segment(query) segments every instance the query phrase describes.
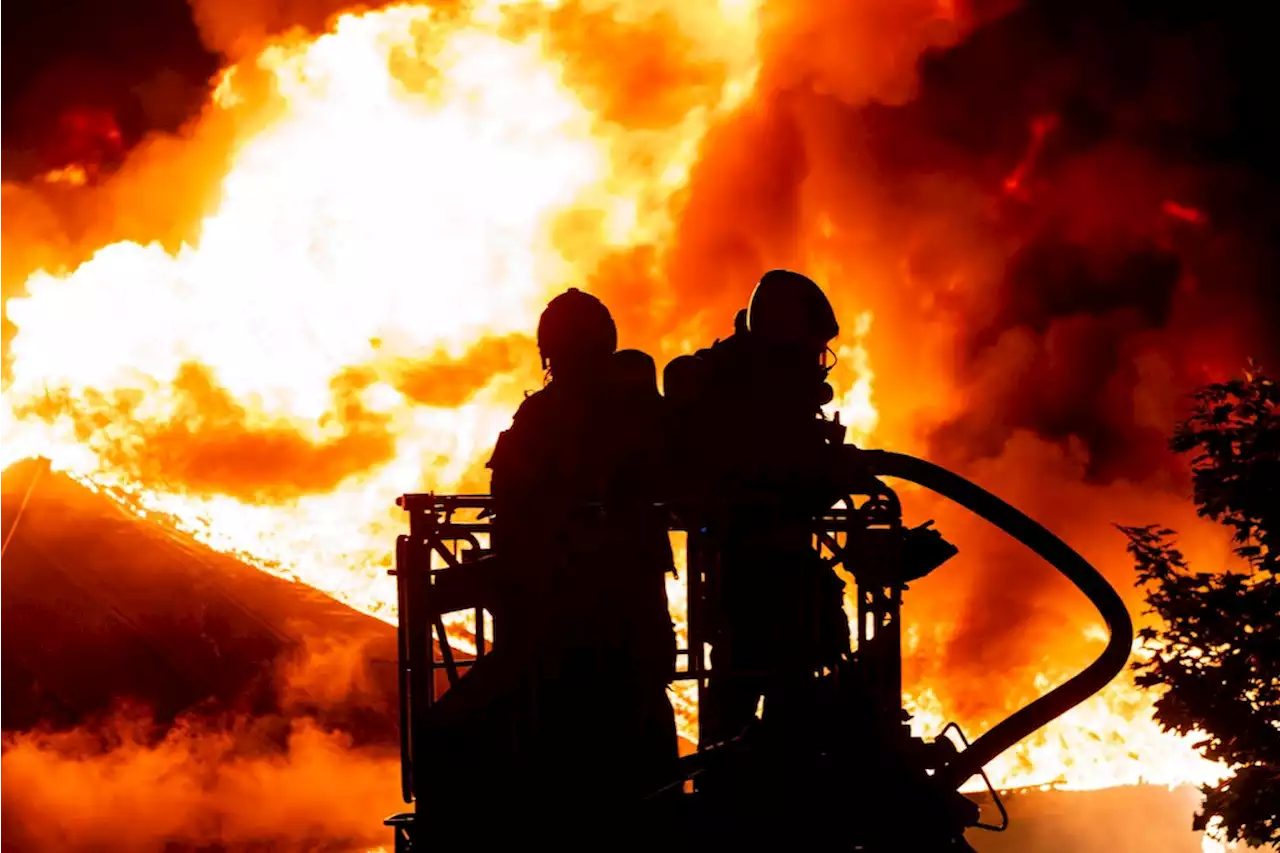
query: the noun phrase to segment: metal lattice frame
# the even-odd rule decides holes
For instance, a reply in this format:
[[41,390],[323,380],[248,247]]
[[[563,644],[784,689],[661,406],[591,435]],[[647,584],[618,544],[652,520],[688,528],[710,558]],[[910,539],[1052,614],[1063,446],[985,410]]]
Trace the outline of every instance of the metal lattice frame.
[[[428,764],[423,745],[414,741],[414,732],[423,730],[425,716],[440,695],[438,680],[441,673],[451,687],[487,652],[501,628],[473,601],[462,607],[454,592],[441,593],[446,575],[467,571],[489,553],[488,495],[405,494],[396,503],[409,514],[410,533],[397,538],[396,565],[399,613],[402,792],[405,802],[414,802],[415,774]],[[902,583],[896,580],[900,549],[894,549],[902,530],[899,503],[889,490],[859,504],[850,496],[815,521],[814,545],[826,565],[836,570],[845,569],[846,555],[857,554],[859,657],[885,700],[884,719],[901,720],[900,608]],[[670,519],[669,532],[686,536],[686,567],[679,575],[687,596],[686,645],[678,649],[673,681],[693,681],[698,704],[713,673],[708,662],[709,639],[704,596],[717,554],[707,534]],[[477,650],[474,657],[461,655],[448,641],[443,614],[470,611],[478,628],[472,635]],[[861,567],[878,564],[883,567],[872,575]],[[698,742],[703,742],[700,716]]]

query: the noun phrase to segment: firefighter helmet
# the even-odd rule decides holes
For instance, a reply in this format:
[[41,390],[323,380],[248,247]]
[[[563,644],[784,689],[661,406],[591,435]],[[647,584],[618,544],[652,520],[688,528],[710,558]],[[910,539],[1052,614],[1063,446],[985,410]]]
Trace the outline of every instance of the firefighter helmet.
[[696,356],[686,354],[677,357],[667,364],[663,373],[663,392],[667,400],[678,406],[692,405],[698,401],[705,385],[706,362]]
[[574,288],[570,288],[551,300],[540,317],[537,329],[537,344],[545,366],[550,365],[553,372],[557,363],[564,365],[572,363],[581,364],[593,359],[606,359],[615,352],[617,345],[617,332],[615,323],[608,309],[598,298]]
[[822,351],[839,332],[838,322],[831,305],[818,285],[806,276],[788,270],[776,269],[767,272],[760,280],[753,293],[748,307],[747,326],[752,336],[768,344],[787,346],[797,346]]
[[627,389],[656,395],[658,391],[656,363],[652,356],[638,349],[622,349],[613,354],[618,381]]

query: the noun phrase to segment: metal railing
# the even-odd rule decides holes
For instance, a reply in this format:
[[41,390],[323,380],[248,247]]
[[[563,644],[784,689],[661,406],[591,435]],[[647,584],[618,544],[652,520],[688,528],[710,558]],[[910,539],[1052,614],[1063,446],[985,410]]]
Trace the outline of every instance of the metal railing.
[[[399,619],[402,794],[406,803],[414,800],[416,768],[425,766],[425,745],[414,742],[414,731],[423,731],[425,716],[447,688],[452,686],[489,651],[501,629],[478,601],[485,583],[471,584],[459,581],[459,575],[487,570],[490,498],[486,495],[439,495],[424,493],[401,495],[396,504],[409,514],[409,533],[397,538],[395,574],[397,581]],[[705,594],[717,554],[707,533],[669,516],[668,533],[686,537],[684,567],[676,572],[685,594],[685,643],[677,648],[672,681],[694,681],[694,701],[700,706],[710,677],[708,619]],[[816,521],[814,545],[830,565],[840,566],[849,531],[864,526],[864,514],[849,499],[847,507],[835,507]],[[469,613],[476,630],[464,632],[476,647],[473,655],[461,653],[450,640],[444,614]],[[703,743],[701,714],[697,734],[699,744]]]

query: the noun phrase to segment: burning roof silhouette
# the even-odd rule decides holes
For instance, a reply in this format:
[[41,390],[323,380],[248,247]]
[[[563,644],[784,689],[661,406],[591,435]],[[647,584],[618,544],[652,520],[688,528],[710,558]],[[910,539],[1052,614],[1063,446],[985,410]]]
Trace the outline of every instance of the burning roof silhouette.
[[47,469],[40,459],[12,465],[3,476],[4,566],[0,605],[3,611],[3,728],[10,732],[43,724],[76,725],[109,713],[122,701],[148,708],[160,723],[187,713],[277,714],[297,710],[307,699],[296,687],[298,669],[317,657],[316,640],[353,651],[352,665],[368,672],[364,709],[342,708],[322,692],[310,703],[358,728],[366,738],[393,740],[395,632],[390,625],[354,611],[308,586],[274,577],[200,544],[162,524],[132,515],[115,501]]

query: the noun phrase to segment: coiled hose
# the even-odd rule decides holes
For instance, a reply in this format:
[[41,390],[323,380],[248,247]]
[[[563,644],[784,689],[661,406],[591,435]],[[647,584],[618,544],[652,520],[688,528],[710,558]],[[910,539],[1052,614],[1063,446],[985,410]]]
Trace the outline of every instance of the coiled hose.
[[1027,736],[1105,687],[1127,664],[1133,643],[1133,627],[1130,615],[1118,593],[1092,565],[1043,526],[984,489],[954,473],[922,459],[899,453],[881,450],[862,450],[849,446],[852,465],[876,476],[897,478],[919,484],[968,509],[1030,548],[1075,584],[1100,612],[1111,635],[1102,654],[1079,674],[1012,714],[979,737],[947,767],[939,771],[956,789],[978,772],[985,764]]

